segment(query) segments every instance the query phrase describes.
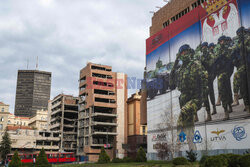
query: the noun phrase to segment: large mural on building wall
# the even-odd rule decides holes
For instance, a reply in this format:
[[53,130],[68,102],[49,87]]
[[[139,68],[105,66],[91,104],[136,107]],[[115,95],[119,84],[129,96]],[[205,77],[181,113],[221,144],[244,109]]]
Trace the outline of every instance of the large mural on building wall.
[[[229,137],[237,139],[233,143],[242,143],[239,149],[243,146],[250,149],[250,139],[247,139],[247,133],[250,133],[248,128],[249,124],[237,120],[250,118],[249,104],[249,93],[250,83],[249,77],[250,57],[249,53],[250,43],[250,23],[249,19],[250,11],[250,3],[246,0],[209,0],[204,2],[201,6],[193,10],[147,40],[147,53],[146,57],[147,75],[145,81],[148,94],[147,110],[148,116],[148,141],[154,144],[148,144],[149,149],[148,152],[156,150],[157,135],[167,134],[165,140],[179,146],[179,150],[172,149],[176,152],[183,150],[204,150],[204,143],[206,140],[206,149],[235,149],[235,146],[231,146],[228,135],[220,136],[223,133],[232,135]],[[208,148],[208,141],[213,143],[214,140],[223,141],[225,145],[215,144]]]

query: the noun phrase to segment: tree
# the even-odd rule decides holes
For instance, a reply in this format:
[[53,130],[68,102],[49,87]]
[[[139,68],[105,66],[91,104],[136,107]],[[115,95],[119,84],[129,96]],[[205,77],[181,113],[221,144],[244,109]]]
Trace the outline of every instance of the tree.
[[18,155],[17,149],[14,154],[10,163],[9,162],[9,167],[21,167],[22,165],[22,163],[20,157]]
[[197,153],[193,152],[192,148],[190,151],[186,151],[188,161],[191,162],[195,162],[197,159]]
[[165,143],[161,142],[163,143],[159,142],[156,144],[157,155],[161,160],[165,160],[166,157],[169,158],[169,156],[171,153],[170,147],[169,147],[167,143]]
[[146,154],[143,148],[141,147],[140,147],[137,153],[136,160],[138,162],[146,162],[147,161]]
[[43,147],[39,154],[36,160],[36,165],[34,166],[39,167],[47,167],[51,166],[48,161],[47,158],[47,154],[46,156],[45,151]]
[[103,146],[101,149],[101,151],[99,155],[98,163],[109,163],[110,162],[110,158],[106,152]]
[[7,154],[9,154],[11,150],[11,141],[9,135],[7,131],[7,129],[6,127],[4,134],[2,138],[2,140],[0,144],[0,149],[1,157],[4,161],[6,158]]

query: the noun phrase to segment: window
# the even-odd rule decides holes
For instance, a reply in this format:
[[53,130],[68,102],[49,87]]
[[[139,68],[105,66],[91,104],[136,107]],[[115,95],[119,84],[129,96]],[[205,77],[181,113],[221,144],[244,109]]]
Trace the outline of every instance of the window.
[[143,126],[143,134],[145,134],[146,130],[145,126]]
[[66,158],[71,158],[71,156],[72,155],[68,154],[67,153]]
[[60,154],[60,158],[65,158],[65,154]]
[[0,121],[3,122],[4,121],[4,117],[1,117]]
[[48,158],[53,158],[53,154],[48,154]]
[[31,154],[27,154],[29,155],[26,155],[26,159],[32,159],[32,155]]
[[0,130],[3,130],[3,124],[0,124]]
[[1,108],[1,111],[4,112],[4,108]]

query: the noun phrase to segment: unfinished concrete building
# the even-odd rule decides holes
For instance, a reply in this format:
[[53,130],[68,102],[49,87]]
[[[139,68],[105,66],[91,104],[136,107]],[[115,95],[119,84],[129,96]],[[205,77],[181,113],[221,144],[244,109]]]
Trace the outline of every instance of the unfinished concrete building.
[[60,151],[71,152],[76,152],[77,140],[77,134],[78,114],[78,98],[70,95],[59,94],[59,95],[55,97],[51,102],[50,100],[51,111],[49,111],[49,116],[50,124],[49,126],[51,131],[59,131],[60,133]]
[[125,122],[125,116],[127,92],[127,79],[125,74],[112,72],[112,67],[110,66],[88,63],[87,66],[80,71],[79,90],[79,106],[78,139],[78,149],[77,154],[80,156],[88,156],[90,161],[97,161],[99,157],[100,149],[102,147],[104,147],[111,158],[118,157],[123,158],[126,151],[122,149],[122,146],[125,142],[126,131],[124,130]]

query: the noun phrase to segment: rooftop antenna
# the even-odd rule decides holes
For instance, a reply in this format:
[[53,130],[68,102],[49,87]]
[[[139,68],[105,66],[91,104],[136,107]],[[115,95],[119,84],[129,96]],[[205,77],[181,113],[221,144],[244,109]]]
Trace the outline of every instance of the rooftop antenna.
[[38,57],[37,55],[36,64],[36,70],[38,70]]
[[154,13],[152,14],[156,13],[153,11],[149,11],[149,13]]

